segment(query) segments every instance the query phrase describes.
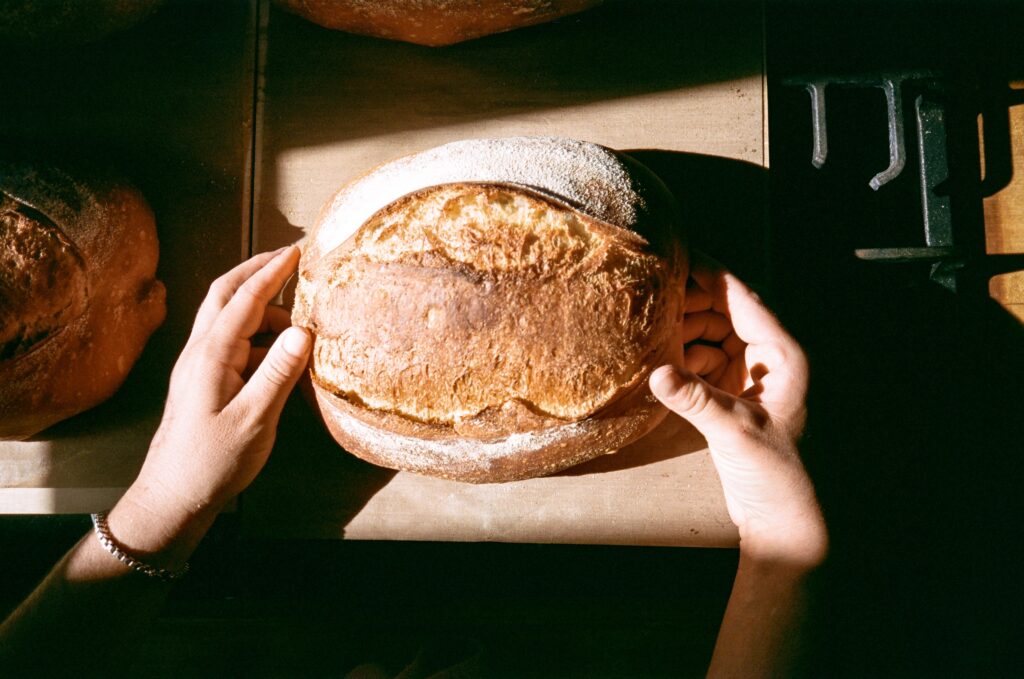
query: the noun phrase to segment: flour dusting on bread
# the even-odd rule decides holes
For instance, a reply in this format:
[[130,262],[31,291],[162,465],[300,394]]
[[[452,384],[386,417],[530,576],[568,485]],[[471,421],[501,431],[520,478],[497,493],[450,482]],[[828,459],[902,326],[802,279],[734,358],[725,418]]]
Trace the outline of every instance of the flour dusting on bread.
[[638,209],[642,209],[644,200],[633,187],[633,183],[623,164],[614,152],[602,146],[570,139],[547,137],[517,137],[457,141],[385,164],[358,179],[337,194],[325,209],[326,221],[317,231],[317,247],[324,252],[331,250],[349,237],[378,210],[407,194],[423,188],[442,184],[465,182],[507,183],[523,186],[548,195],[568,204],[595,219],[626,228],[636,223]]

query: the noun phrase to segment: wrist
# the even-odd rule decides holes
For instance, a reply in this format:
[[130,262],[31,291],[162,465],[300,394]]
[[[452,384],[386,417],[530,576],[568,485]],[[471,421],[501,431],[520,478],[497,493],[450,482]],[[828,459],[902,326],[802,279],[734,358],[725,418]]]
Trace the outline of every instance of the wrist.
[[772,525],[746,526],[740,529],[740,548],[741,560],[787,568],[796,571],[811,571],[822,565],[828,554],[829,541],[826,527],[819,509],[815,506]]
[[159,490],[136,481],[108,514],[108,524],[112,535],[122,548],[141,560],[171,571],[178,571],[182,569],[216,518],[216,511],[189,511],[170,501]]

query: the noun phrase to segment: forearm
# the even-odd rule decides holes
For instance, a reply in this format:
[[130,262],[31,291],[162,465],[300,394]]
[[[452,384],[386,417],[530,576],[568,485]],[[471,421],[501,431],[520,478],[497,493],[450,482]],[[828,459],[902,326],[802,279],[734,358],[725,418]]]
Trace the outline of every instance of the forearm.
[[[77,672],[124,665],[160,609],[171,587],[170,583],[136,572],[111,555],[91,531],[79,541],[54,568],[30,596],[0,627],[0,674],[15,676],[18,670],[47,675],[61,669]],[[139,488],[133,487],[109,514],[108,521],[111,533],[124,551],[147,563],[172,571],[180,570],[216,515],[189,517],[180,512],[168,519]]]
[[[181,570],[223,506],[255,479],[271,452],[281,409],[306,367],[311,345],[308,331],[290,327],[290,313],[270,303],[296,270],[300,253],[295,246],[255,256],[214,281],[198,312],[191,335],[172,372],[164,415],[138,479],[107,517],[110,532],[120,550],[142,562],[172,572]],[[99,674],[106,676],[125,674],[126,660],[166,598],[170,584],[131,569],[103,548],[95,535],[88,535],[72,548],[27,600],[0,627],[0,676],[19,676]],[[267,352],[253,350],[253,336],[281,332]]]
[[739,567],[715,647],[708,675],[715,678],[732,677],[790,677],[801,652],[806,609],[808,581],[814,570],[814,565],[762,559],[745,554],[741,548]]

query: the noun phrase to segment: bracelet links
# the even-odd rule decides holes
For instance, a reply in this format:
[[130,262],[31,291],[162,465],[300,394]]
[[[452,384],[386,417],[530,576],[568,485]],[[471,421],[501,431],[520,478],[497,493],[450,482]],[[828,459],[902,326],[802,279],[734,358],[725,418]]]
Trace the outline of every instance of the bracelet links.
[[155,578],[167,582],[172,582],[178,580],[188,572],[190,567],[187,562],[179,571],[171,571],[148,564],[123,550],[114,539],[110,531],[107,521],[107,512],[91,513],[94,529],[100,543],[106,551],[130,568],[149,577]]

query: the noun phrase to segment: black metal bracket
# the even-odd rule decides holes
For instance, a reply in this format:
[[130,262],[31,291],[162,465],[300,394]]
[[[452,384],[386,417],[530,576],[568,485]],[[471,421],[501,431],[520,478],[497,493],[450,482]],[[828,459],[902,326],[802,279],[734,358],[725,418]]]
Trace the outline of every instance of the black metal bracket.
[[[855,256],[864,260],[885,263],[931,263],[929,279],[956,293],[964,276],[981,277],[986,281],[994,275],[1024,268],[1024,255],[986,255],[984,251],[974,253],[962,243],[955,242],[949,155],[948,108],[952,88],[939,74],[928,71],[911,71],[870,76],[843,76],[788,79],[784,84],[803,87],[810,95],[813,144],[811,164],[820,169],[827,161],[828,145],[826,110],[826,91],[829,86],[880,88],[886,97],[889,150],[889,165],[870,179],[869,186],[876,191],[900,175],[906,165],[907,153],[905,135],[904,93],[909,82],[918,93],[914,100],[914,120],[916,131],[924,242],[924,246],[892,248],[861,248],[854,251]],[[1007,106],[1022,102],[1008,100]],[[974,192],[980,202],[980,190]]]

